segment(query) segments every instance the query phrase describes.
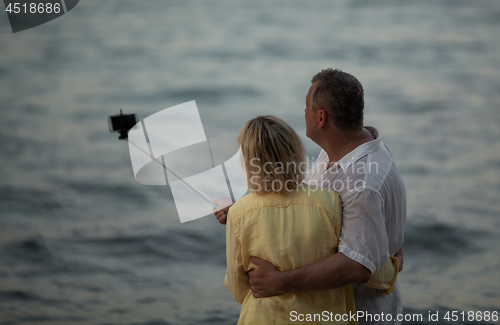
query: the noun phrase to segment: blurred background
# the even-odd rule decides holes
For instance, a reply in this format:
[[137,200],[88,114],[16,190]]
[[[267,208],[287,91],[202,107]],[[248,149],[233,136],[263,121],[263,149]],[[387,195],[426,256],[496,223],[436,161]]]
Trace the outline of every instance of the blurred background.
[[377,127],[395,159],[407,187],[408,217],[405,238],[405,269],[400,275],[406,313],[440,312],[440,322],[446,311],[500,311],[500,172],[500,2],[496,0],[348,1],[237,1],[89,0],[80,2],[71,12],[49,23],[13,34],[6,13],[0,14],[0,324],[236,324],[240,307],[225,288],[225,228],[211,216],[181,224],[168,186],[143,186],[134,179],[127,145],[107,130],[106,117],[120,111],[137,113],[140,119],[171,106],[196,99],[207,137],[235,137],[245,121],[261,114],[275,114],[290,123],[304,139],[308,156],[315,158],[320,149],[306,137],[303,115],[305,97],[312,75],[329,66],[354,74],[364,85],[366,97],[365,124]]

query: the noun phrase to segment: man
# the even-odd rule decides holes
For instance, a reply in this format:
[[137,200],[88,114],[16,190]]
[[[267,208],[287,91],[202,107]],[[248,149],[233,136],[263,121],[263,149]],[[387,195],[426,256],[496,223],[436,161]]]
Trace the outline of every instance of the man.
[[[385,295],[382,291],[362,286],[379,267],[391,256],[399,257],[401,267],[403,261],[402,250],[404,227],[406,219],[406,197],[404,184],[388,150],[381,141],[378,131],[374,128],[363,126],[364,95],[361,83],[353,76],[340,70],[326,69],[314,76],[306,98],[305,118],[306,124],[306,135],[323,148],[313,168],[306,177],[307,181],[338,192],[342,198],[343,212],[342,227],[338,253],[306,267],[288,271],[281,272],[270,263],[254,256],[250,261],[259,267],[249,272],[249,280],[254,297],[266,297],[283,294],[289,292],[331,289],[353,284],[357,310],[372,315],[357,320],[362,324],[379,323],[395,324],[397,314],[402,314],[402,300],[398,282],[394,286],[394,291],[389,295]],[[225,223],[224,209],[215,213],[220,223]],[[382,312],[386,316],[381,319]]]

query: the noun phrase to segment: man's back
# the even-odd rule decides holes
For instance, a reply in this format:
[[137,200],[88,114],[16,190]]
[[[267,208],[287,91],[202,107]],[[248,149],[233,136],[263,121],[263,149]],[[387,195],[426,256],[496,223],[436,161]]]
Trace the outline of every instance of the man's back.
[[[377,129],[366,127],[374,135],[375,140],[362,144],[344,157],[327,170],[329,164],[328,157],[325,151],[321,152],[313,169],[308,173],[307,182],[331,189],[339,193],[342,199],[343,210],[342,228],[339,247],[339,252],[370,269],[372,273],[384,263],[389,256],[393,256],[401,247],[403,243],[404,227],[406,219],[406,196],[403,182],[388,150],[381,141]],[[353,285],[357,309],[372,314],[389,313],[395,316],[402,312],[402,301],[398,283],[395,283],[393,294],[386,296],[380,291],[360,285]],[[368,317],[366,323],[370,323]],[[364,323],[361,318],[360,323]]]

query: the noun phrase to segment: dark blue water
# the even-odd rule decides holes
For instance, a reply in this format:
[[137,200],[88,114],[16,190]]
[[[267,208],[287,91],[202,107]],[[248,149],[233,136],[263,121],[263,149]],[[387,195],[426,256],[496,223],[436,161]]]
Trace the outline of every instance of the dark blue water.
[[500,311],[500,209],[498,204],[500,189],[500,1],[307,1],[143,1],[82,1],[68,14],[40,27],[12,34],[6,14],[0,14],[0,324],[235,324],[240,310],[223,284],[225,270],[225,231],[212,216],[180,225],[169,187],[141,186],[133,177],[127,146],[107,131],[106,116],[122,111],[137,113],[141,118],[185,101],[196,99],[207,137],[234,137],[245,121],[260,114],[274,114],[287,120],[304,139],[309,157],[315,157],[320,149],[306,137],[302,111],[311,76],[324,67],[337,67],[356,75],[365,86],[366,102],[365,123],[377,127],[396,160],[407,187],[409,207],[405,246],[405,267],[400,277],[406,312],[427,315],[429,311]]

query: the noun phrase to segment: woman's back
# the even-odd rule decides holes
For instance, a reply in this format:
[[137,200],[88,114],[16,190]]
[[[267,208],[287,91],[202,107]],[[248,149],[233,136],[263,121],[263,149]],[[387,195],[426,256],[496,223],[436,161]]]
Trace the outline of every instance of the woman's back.
[[308,265],[336,253],[340,231],[342,211],[340,199],[337,193],[324,189],[304,185],[285,196],[273,193],[258,195],[254,193],[247,195],[234,204],[229,211],[229,220],[227,226],[227,249],[228,267],[225,283],[237,301],[243,304],[238,324],[282,324],[297,323],[301,320],[308,324],[334,323],[336,314],[344,315],[355,311],[351,286],[339,289],[290,293],[274,297],[257,299],[252,296],[249,286],[247,272],[255,266],[249,263],[249,257],[254,256],[270,261],[281,270],[289,270]]

